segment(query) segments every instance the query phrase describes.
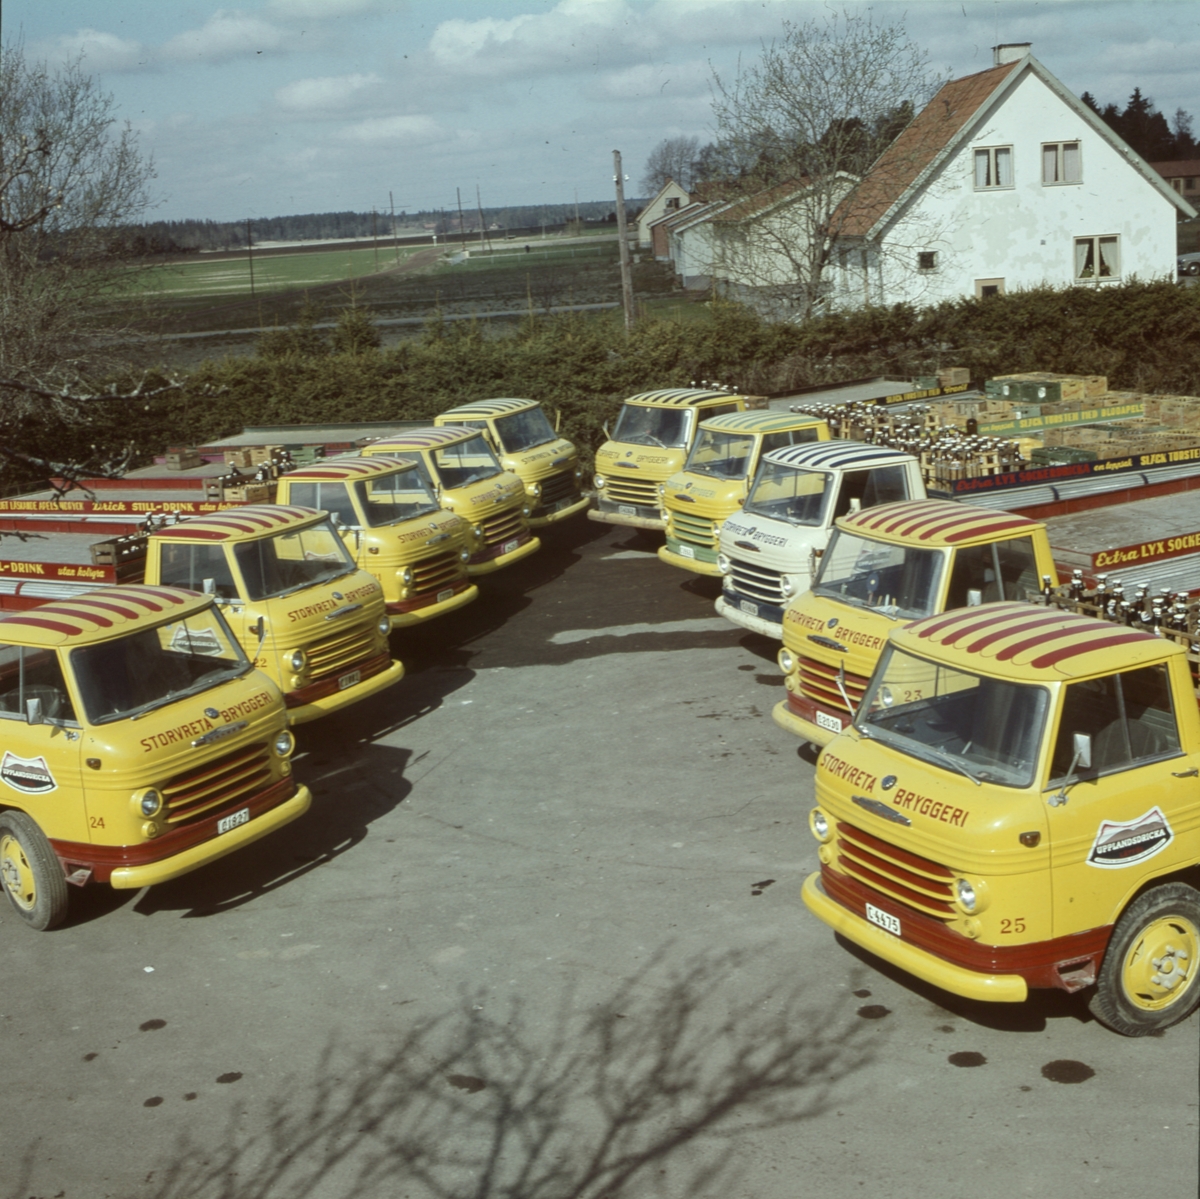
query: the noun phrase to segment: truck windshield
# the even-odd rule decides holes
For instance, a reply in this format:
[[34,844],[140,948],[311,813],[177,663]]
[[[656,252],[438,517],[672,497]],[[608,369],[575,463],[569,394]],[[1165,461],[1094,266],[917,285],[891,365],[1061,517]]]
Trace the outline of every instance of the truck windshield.
[[144,629],[126,636],[71,650],[69,657],[87,719],[91,724],[102,724],[137,715],[173,701],[215,687],[248,671],[252,665],[218,612],[212,607],[182,619]]
[[355,493],[369,527],[378,527],[392,525],[416,518],[438,509],[439,505],[431,487],[416,468],[354,483]]
[[624,404],[612,436],[614,441],[637,444],[658,446],[662,448],[682,448],[686,446],[693,413],[691,409],[677,408],[661,408]]
[[354,569],[354,562],[341,538],[336,532],[330,519],[312,526],[236,544],[233,552],[245,585],[245,599],[253,601],[279,596],[309,586],[327,582]]
[[495,419],[495,426],[502,448],[507,454],[515,454],[556,439],[556,435],[544,411],[539,407],[533,407]]
[[935,613],[945,558],[945,551],[894,545],[868,539],[839,528],[835,530],[822,559],[813,589],[816,594],[897,618],[914,619]]
[[818,526],[824,523],[823,512],[833,476],[823,471],[803,470],[765,461],[761,466],[744,507],[746,511],[771,519],[780,519],[797,526]]
[[720,430],[701,428],[683,470],[731,480],[746,478],[749,472],[756,440],[753,435]]
[[470,440],[435,450],[433,456],[438,479],[444,488],[452,490],[485,480],[501,473],[501,467],[481,433]]
[[900,752],[963,774],[978,783],[987,782],[1012,787],[1029,787],[1033,780],[1048,707],[1048,691],[1043,687],[988,678],[915,656],[889,645],[874,674],[854,723],[863,733],[889,745]]

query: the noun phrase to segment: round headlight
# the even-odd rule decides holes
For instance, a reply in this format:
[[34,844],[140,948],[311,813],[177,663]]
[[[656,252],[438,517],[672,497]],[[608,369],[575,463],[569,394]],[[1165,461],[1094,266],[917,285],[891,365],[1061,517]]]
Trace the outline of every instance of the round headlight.
[[410,566],[406,566],[401,573],[401,581],[405,587],[411,586],[414,577],[412,569]]
[[967,879],[957,879],[955,886],[956,896],[958,904],[965,912],[972,913],[976,910],[977,898],[973,885]]
[[539,483],[530,484],[527,489],[528,493],[535,498],[541,497],[542,491],[542,485]]
[[296,649],[290,653],[287,659],[287,663],[292,671],[300,672],[304,668],[306,661],[306,655],[303,649]]
[[464,548],[459,552],[460,561],[464,563],[468,563],[471,557],[470,549]]
[[831,834],[831,829],[829,821],[825,814],[818,808],[814,808],[810,813],[809,819],[810,829],[815,837],[822,842],[829,841]]
[[794,597],[796,593],[795,583],[791,577],[785,574],[780,576],[780,588],[782,596],[787,599]]
[[527,504],[522,507],[522,515],[527,518],[532,514],[532,508]]
[[161,811],[163,804],[162,798],[159,792],[153,788],[149,788],[134,797],[138,812],[145,817],[154,817]]
[[777,663],[780,669],[785,675],[791,674],[796,664],[794,656],[791,651],[785,648],[781,648],[777,656]]
[[720,551],[717,556],[717,565],[721,573],[727,575],[731,573],[732,567],[732,563],[728,556]]
[[666,483],[662,482],[657,485],[657,493],[660,499],[665,497]]
[[597,489],[603,489],[606,485],[606,480],[602,475],[596,474],[593,480],[594,484]]
[[295,746],[295,738],[289,730],[285,729],[279,732],[274,739],[273,746],[275,753],[280,757],[288,757],[293,753]]
[[391,619],[385,615],[378,620],[377,625],[377,630],[381,635],[386,636],[390,633],[391,627]]

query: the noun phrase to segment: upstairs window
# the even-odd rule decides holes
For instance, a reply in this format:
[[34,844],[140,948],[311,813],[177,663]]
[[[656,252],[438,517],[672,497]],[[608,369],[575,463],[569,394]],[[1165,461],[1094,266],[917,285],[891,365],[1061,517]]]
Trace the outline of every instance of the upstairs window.
[[920,251],[918,254],[918,271],[932,271],[936,269],[937,261],[937,256],[935,251]]
[[1042,184],[1081,183],[1081,167],[1080,144],[1077,140],[1072,142],[1046,143],[1042,145]]
[[1119,249],[1119,240],[1117,236],[1101,236],[1097,237],[1076,238],[1074,244],[1074,274],[1076,282],[1093,282],[1097,280],[1114,280],[1120,278]]
[[975,189],[1007,188],[1013,186],[1012,147],[977,148],[974,153]]

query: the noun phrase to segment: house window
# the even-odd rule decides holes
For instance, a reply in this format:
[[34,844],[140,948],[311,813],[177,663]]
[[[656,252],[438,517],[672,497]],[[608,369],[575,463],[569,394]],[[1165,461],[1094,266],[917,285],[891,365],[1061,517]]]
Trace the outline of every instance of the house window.
[[1178,192],[1181,193],[1183,189],[1183,180],[1179,178],[1175,178],[1168,181],[1171,187]]
[[1042,184],[1076,183],[1081,182],[1081,169],[1080,142],[1045,143],[1042,147]]
[[1099,237],[1076,238],[1074,244],[1074,274],[1076,281],[1090,281],[1120,278],[1119,253],[1119,240],[1117,236],[1098,236]]
[[974,155],[976,189],[1004,188],[1013,187],[1012,147],[976,148]]
[[668,210],[678,209],[680,206],[680,197],[668,197],[665,204],[665,208]]
[[1184,181],[1184,190],[1191,192],[1196,190],[1197,186],[1197,177],[1187,177]]
[[1001,295],[1005,293],[1004,278],[991,278],[989,279],[976,279],[975,284],[975,297],[980,299],[995,295]]
[[933,271],[936,267],[936,252],[930,251],[922,251],[918,253],[918,270],[923,271]]

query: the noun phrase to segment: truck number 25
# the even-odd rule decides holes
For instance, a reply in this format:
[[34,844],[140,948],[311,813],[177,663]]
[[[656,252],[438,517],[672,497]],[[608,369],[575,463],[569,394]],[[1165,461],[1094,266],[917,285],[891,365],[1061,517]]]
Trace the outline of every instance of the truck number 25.
[[1000,931],[1002,935],[1009,934],[1018,934],[1026,931],[1026,923],[1023,917],[1016,918],[1002,918]]

